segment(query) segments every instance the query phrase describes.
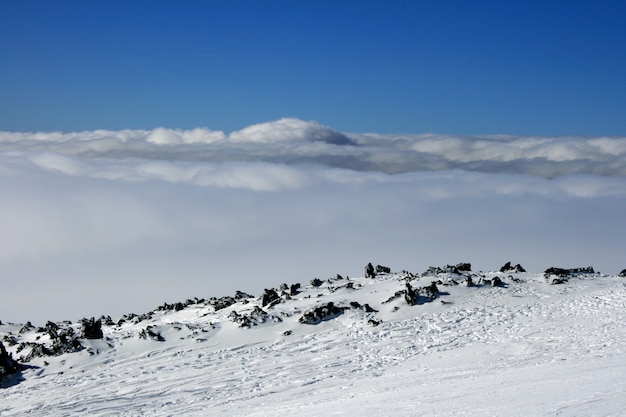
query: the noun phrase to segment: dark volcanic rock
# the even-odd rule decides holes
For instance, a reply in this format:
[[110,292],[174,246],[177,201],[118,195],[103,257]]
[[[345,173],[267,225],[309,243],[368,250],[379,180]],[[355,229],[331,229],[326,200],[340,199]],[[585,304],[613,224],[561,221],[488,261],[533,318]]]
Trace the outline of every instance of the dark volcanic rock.
[[500,277],[499,279],[497,276],[492,279],[492,285],[495,287],[499,287],[504,286],[504,284]]
[[10,353],[7,352],[4,345],[0,341],[0,378],[16,373],[20,369],[20,365],[15,361],[13,359]]
[[161,342],[165,341],[165,339],[156,328],[150,325],[143,329],[142,329],[139,335],[140,338],[145,340],[149,338],[153,340]]
[[504,273],[505,272],[518,272],[522,273],[527,271],[519,264],[514,265],[516,266],[511,266],[511,262],[507,262],[505,265],[500,268],[500,272]]
[[247,293],[237,290],[235,293],[235,297],[234,295],[235,300],[239,301],[253,298],[255,297]]
[[309,282],[314,287],[318,287],[322,285],[323,283],[323,281],[317,278],[315,278]]
[[412,306],[416,304],[419,296],[417,292],[411,286],[407,281],[404,296],[405,300],[407,304]]
[[102,324],[101,320],[96,320],[93,317],[90,319],[83,318],[81,321],[82,327],[82,336],[87,339],[102,339],[103,337]]
[[471,272],[471,264],[469,263],[460,263],[455,266],[455,267],[457,271],[462,272]]
[[619,274],[620,277],[626,277],[626,269],[623,269]]
[[278,293],[273,289],[265,289],[262,298],[262,306],[264,307],[268,306],[270,307],[274,305],[279,302],[280,302],[281,299]]
[[415,289],[407,281],[405,284],[405,289],[396,292],[388,299],[382,302],[383,305],[403,296],[408,305],[412,306],[429,302],[437,298],[440,293],[435,281],[430,284],[431,285]]
[[391,269],[388,267],[380,265],[377,265],[376,268],[376,274],[387,274],[391,273]]
[[234,298],[229,296],[224,296],[226,297],[217,298],[213,297],[209,299],[209,304],[213,306],[216,312],[217,311],[226,308],[236,303],[238,301]]
[[243,327],[248,328],[267,322],[269,320],[276,322],[280,322],[283,320],[276,316],[271,315],[259,307],[255,305],[253,309],[249,314],[242,314],[236,311],[232,311],[229,316],[232,321],[239,324],[239,327]]
[[19,333],[21,334],[35,329],[35,328],[30,321],[28,321],[20,328]]
[[574,277],[580,275],[591,274],[595,274],[595,269],[591,266],[587,267],[583,267],[566,269],[562,268],[552,267],[549,268],[544,271],[544,276],[547,278],[552,275],[555,275],[562,278],[570,277]]
[[355,301],[349,303],[352,308],[358,309],[361,309],[368,313],[378,312],[378,311],[374,309],[368,304],[361,305],[361,304]]
[[365,278],[374,278],[376,275],[373,265],[370,263],[368,263],[365,268]]
[[295,283],[290,286],[290,295],[293,296],[297,295],[301,286],[299,283]]
[[471,263],[460,263],[456,265],[447,265],[443,268],[439,267],[429,267],[421,276],[428,276],[441,274],[448,273],[460,275],[465,272],[471,272]]
[[327,320],[333,319],[337,317],[342,314],[347,307],[336,307],[332,301],[326,304],[315,308],[305,313],[298,321],[303,324],[315,325]]

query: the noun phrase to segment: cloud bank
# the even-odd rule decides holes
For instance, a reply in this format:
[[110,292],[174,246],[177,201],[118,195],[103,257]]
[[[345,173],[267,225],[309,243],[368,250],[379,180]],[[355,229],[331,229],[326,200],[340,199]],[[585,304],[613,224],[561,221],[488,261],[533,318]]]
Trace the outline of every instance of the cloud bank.
[[240,288],[252,292],[283,282],[307,282],[314,277],[362,274],[362,266],[370,261],[419,272],[432,265],[469,261],[481,269],[497,268],[508,259],[539,271],[553,265],[568,267],[592,264],[602,272],[616,273],[623,269],[626,201],[626,138],[481,136],[459,137],[432,134],[400,135],[341,133],[314,122],[285,118],[228,133],[203,128],[72,132],[0,132],[0,275],[4,281],[0,297],[0,320],[8,321],[77,319],[82,316],[146,311],[165,301],[229,294]]
[[[205,167],[207,163],[254,162],[292,166],[309,164],[322,167],[391,174],[460,169],[475,172],[525,174],[547,178],[554,178],[569,174],[590,174],[608,176],[626,176],[626,137],[529,137],[507,136],[458,137],[431,134],[409,135],[354,134],[337,132],[315,122],[307,122],[295,119],[282,119],[278,121],[254,125],[229,134],[204,128],[185,130],[158,128],[151,131],[140,130],[75,132],[71,133],[22,133],[0,132],[0,152],[14,152],[16,157],[21,152],[53,153],[86,161],[106,159],[130,166],[147,160],[200,163]],[[139,170],[134,179],[142,177]],[[95,176],[100,174],[91,166]]]

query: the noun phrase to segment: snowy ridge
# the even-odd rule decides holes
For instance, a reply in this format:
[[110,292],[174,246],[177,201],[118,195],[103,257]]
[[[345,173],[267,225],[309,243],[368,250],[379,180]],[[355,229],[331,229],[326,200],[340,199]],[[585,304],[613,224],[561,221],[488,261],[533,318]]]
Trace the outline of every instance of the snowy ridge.
[[282,415],[622,415],[626,399],[626,278],[602,275],[589,268],[564,269],[552,268],[543,273],[530,273],[508,263],[498,272],[472,272],[469,263],[430,269],[420,275],[367,265],[364,278],[335,277],[327,280],[313,280],[308,285],[284,284],[257,297],[239,291],[232,297],[189,300],[160,307],[144,315],[127,315],[114,322],[109,316],[75,323],[0,324],[0,340],[12,358],[25,365],[19,373],[3,378],[0,393],[0,415],[266,415],[275,411]]

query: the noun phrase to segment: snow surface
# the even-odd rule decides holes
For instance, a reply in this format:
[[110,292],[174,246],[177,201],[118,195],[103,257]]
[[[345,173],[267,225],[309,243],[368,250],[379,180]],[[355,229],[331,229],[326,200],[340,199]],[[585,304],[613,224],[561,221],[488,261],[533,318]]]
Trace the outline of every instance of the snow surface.
[[[508,272],[413,274],[404,271],[367,278],[333,278],[316,287],[305,285],[292,297],[283,296],[278,304],[263,307],[248,329],[233,321],[234,310],[240,317],[260,308],[263,297],[243,298],[231,306],[216,311],[211,301],[195,300],[182,309],[156,309],[141,320],[128,316],[123,323],[103,326],[104,340],[79,340],[86,350],[31,359],[22,373],[4,380],[0,392],[0,416],[37,415],[204,416],[208,415],[251,416],[283,415],[438,416],[626,416],[626,278],[596,274],[576,274],[560,285],[550,284],[555,277],[537,273]],[[1,323],[0,338],[16,360],[29,350],[16,351],[21,342],[50,343],[48,334],[33,329],[20,332],[21,324]],[[437,280],[440,295],[432,300],[422,295],[417,305],[409,306],[402,296],[385,303],[408,282],[415,288],[425,287]],[[306,312],[330,302],[346,310],[314,326],[298,322]],[[160,341],[138,336],[148,328],[166,340]],[[505,286],[495,287],[483,280],[501,277]],[[81,334],[81,323],[59,323]],[[470,275],[477,286],[469,287],[463,281]],[[6,341],[12,336],[18,343],[9,346]],[[378,311],[366,312],[365,303]]]

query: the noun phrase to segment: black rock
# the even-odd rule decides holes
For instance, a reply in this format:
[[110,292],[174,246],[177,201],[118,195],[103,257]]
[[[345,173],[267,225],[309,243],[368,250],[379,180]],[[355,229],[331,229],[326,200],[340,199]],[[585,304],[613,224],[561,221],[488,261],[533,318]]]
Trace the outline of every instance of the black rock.
[[550,267],[544,271],[544,275],[548,276],[551,275],[556,275],[562,277],[569,275],[569,269],[566,269],[554,267]]
[[0,341],[0,378],[13,374],[20,370],[20,365],[15,361],[13,359],[10,353],[7,352],[4,345]]
[[368,263],[365,268],[365,278],[374,278],[376,275],[373,265],[370,263]]
[[20,328],[19,333],[21,334],[35,329],[35,328],[30,321],[28,321]]
[[257,306],[254,306],[253,310],[248,314],[241,314],[236,311],[232,311],[229,316],[232,321],[239,324],[240,327],[248,328],[264,323],[270,319],[276,322],[283,321],[278,316],[271,315]]
[[149,338],[153,340],[161,342],[165,341],[165,338],[159,333],[161,332],[156,331],[154,327],[149,325],[144,330],[143,328],[138,336],[142,339],[147,339]]
[[620,277],[626,277],[626,269],[623,269],[619,274]]
[[226,297],[217,298],[213,297],[209,299],[209,304],[213,306],[216,312],[217,311],[226,308],[236,303],[238,301],[234,298],[229,296],[224,296]]
[[315,278],[309,282],[314,287],[318,287],[322,285],[323,283],[323,281],[317,278]]
[[90,319],[83,318],[81,321],[82,327],[82,336],[87,339],[102,339],[103,337],[102,324],[102,320],[96,320],[93,317]]
[[253,298],[255,297],[247,293],[237,290],[235,293],[235,297],[234,295],[235,300],[239,301],[247,299]]
[[511,266],[511,262],[507,262],[505,265],[500,268],[500,272],[504,273],[505,272],[517,272],[521,273],[527,271],[519,264],[514,265],[516,266]]
[[583,267],[566,269],[562,268],[552,267],[549,268],[544,271],[544,276],[547,278],[552,275],[555,275],[559,277],[574,277],[580,275],[591,274],[595,274],[595,269],[591,266],[587,267]]
[[504,286],[503,281],[497,276],[492,279],[492,286],[497,287],[499,287]]
[[471,272],[471,264],[469,263],[460,263],[455,266],[455,267],[457,271],[462,272]]
[[301,286],[299,283],[295,283],[290,286],[290,295],[293,296],[297,295]]
[[380,265],[377,265],[376,268],[376,274],[387,274],[391,273],[391,269],[388,267]]
[[303,324],[315,325],[327,320],[335,318],[343,313],[346,307],[336,307],[332,301],[326,304],[315,308],[307,312],[301,317],[300,316],[299,322]]
[[265,289],[264,292],[262,299],[262,305],[263,307],[268,306],[272,306],[280,301],[281,299],[277,292],[273,289]]
[[437,286],[437,283],[433,281],[429,286],[422,288],[422,291],[426,293],[426,296],[432,299],[438,298],[437,297],[440,291],[439,290]]
[[412,306],[417,304],[418,297],[419,297],[418,293],[414,290],[408,282],[404,285],[406,285],[405,293],[404,294],[405,300],[407,304]]
[[349,303],[352,308],[358,309],[361,309],[368,313],[377,312],[379,312],[378,311],[374,309],[368,304],[361,305],[361,304],[355,301]]

